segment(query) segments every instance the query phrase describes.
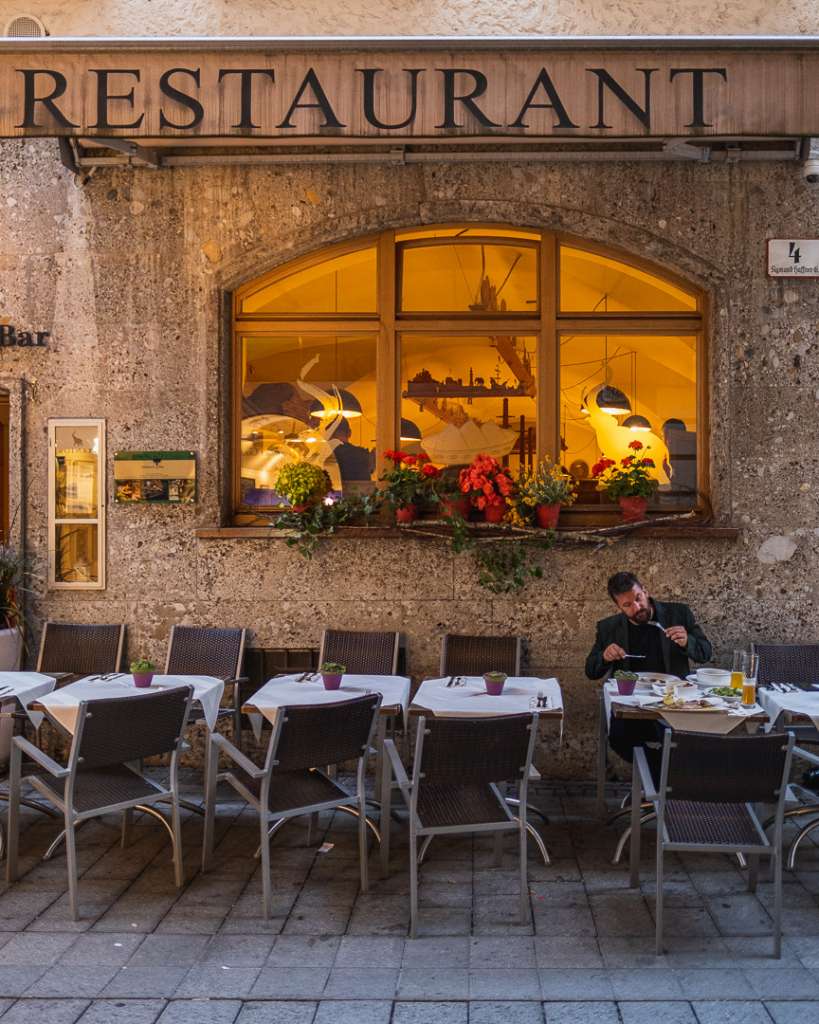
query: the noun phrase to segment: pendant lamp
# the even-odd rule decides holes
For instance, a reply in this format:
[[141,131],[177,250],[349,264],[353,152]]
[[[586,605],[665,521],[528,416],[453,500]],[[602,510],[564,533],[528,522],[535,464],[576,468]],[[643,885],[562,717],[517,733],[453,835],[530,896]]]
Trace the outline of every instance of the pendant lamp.
[[400,429],[400,441],[421,442],[422,437],[420,428],[412,421],[405,418],[401,418]]
[[629,400],[621,390],[610,384],[605,384],[603,388],[597,393],[596,402],[599,409],[604,412],[615,416],[624,415],[631,412],[631,406]]
[[340,416],[346,419],[356,418],[362,415],[362,408],[357,398],[349,391],[345,389],[340,389],[323,401],[318,399],[314,400],[310,407],[310,415],[319,419],[332,419]]

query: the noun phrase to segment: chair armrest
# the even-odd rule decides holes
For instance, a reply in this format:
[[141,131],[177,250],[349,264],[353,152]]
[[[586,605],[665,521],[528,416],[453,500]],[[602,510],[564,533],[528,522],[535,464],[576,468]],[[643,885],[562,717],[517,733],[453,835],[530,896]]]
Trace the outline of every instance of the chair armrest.
[[410,798],[411,784],[402,761],[396,747],[395,742],[391,739],[387,738],[384,742],[384,750],[390,763],[393,774],[406,801],[409,803]]
[[639,771],[643,792],[647,800],[653,802],[659,800],[659,795],[656,791],[654,781],[651,774],[644,750],[637,746],[634,750],[634,755],[633,770]]
[[33,760],[56,778],[62,778],[67,777],[70,773],[69,769],[61,765],[55,761],[28,740],[20,736],[14,736],[12,742],[16,745]]
[[814,765],[819,766],[819,755],[806,750],[800,747],[794,746],[792,753],[794,757],[798,757]]
[[251,777],[256,779],[263,778],[265,774],[265,769],[259,767],[248,758],[222,735],[215,732],[211,734],[211,742],[217,746],[236,764]]

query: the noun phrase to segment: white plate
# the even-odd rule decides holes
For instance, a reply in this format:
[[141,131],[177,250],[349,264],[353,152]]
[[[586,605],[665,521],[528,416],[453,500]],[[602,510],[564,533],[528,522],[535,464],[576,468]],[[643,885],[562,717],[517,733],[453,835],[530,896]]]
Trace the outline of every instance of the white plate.
[[653,682],[663,683],[672,682],[682,682],[679,676],[657,672],[637,672],[638,679],[646,681],[650,683]]

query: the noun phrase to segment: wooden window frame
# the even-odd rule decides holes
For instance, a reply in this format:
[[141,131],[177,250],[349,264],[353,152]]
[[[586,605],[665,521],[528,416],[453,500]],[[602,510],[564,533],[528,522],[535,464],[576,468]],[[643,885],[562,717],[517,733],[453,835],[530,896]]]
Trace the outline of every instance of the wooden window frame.
[[[48,589],[73,590],[106,590],[106,495],[107,491],[106,476],[106,420],[102,418],[49,418],[47,422],[48,442]],[[96,454],[98,467],[97,494],[97,516],[89,518],[56,517],[56,430],[65,427],[95,427],[99,441],[99,449]],[[94,581],[60,581],[56,579],[56,542],[57,526],[72,524],[97,527],[97,561],[98,579]]]
[[[403,248],[454,243],[454,236],[396,241],[396,230],[361,236],[311,253],[247,282],[232,294],[230,438],[231,478],[230,506],[235,524],[243,525],[276,515],[273,509],[258,510],[240,505],[242,364],[240,339],[242,334],[376,333],[376,474],[385,470],[383,451],[399,446],[401,334],[437,332],[458,335],[516,334],[537,337],[536,443],[538,460],[556,456],[560,449],[560,335],[564,333],[609,334],[695,335],[697,340],[697,470],[699,495],[695,510],[702,511],[702,498],[709,495],[709,393],[707,372],[709,364],[709,301],[707,293],[680,275],[614,246],[602,245],[564,232],[540,231],[540,241],[511,237],[507,244],[535,246],[539,279],[539,313],[471,314],[403,313],[398,308],[400,289],[400,253]],[[695,296],[698,312],[644,313],[559,312],[561,245],[592,252],[623,263],[664,279]],[[376,246],[377,308],[375,314],[319,314],[294,318],[281,314],[243,314],[240,306],[245,295],[271,282],[346,253]],[[516,225],[468,222],[469,229],[537,231]],[[502,237],[470,235],[464,242],[503,244]],[[466,226],[462,223],[423,226],[438,230]],[[568,508],[566,518],[570,522],[573,511]],[[601,507],[600,518],[608,518]]]

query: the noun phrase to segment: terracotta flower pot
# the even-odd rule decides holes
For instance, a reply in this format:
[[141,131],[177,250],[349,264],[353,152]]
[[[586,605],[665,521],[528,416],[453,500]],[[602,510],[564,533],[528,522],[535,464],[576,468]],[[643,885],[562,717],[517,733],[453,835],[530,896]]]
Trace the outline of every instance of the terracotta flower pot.
[[501,523],[506,513],[507,509],[506,503],[500,504],[487,505],[484,510],[484,518],[487,523]]
[[321,673],[324,687],[327,690],[337,690],[340,688],[342,679],[342,674],[338,673]]
[[150,687],[154,676],[154,672],[148,672],[144,673],[133,673],[134,686],[140,688],[145,688]]
[[408,504],[396,508],[395,513],[396,522],[401,523],[409,523],[415,521],[418,515],[418,507],[414,504]]
[[558,502],[549,504],[538,504],[535,509],[536,515],[537,526],[544,529],[555,529],[557,525],[562,505]]
[[618,499],[624,521],[629,522],[639,521],[645,518],[646,509],[648,504],[648,499],[641,496],[626,496]]
[[464,519],[468,519],[470,511],[471,505],[469,497],[465,496],[442,499],[439,507],[441,516],[446,517],[451,517],[457,514]]

